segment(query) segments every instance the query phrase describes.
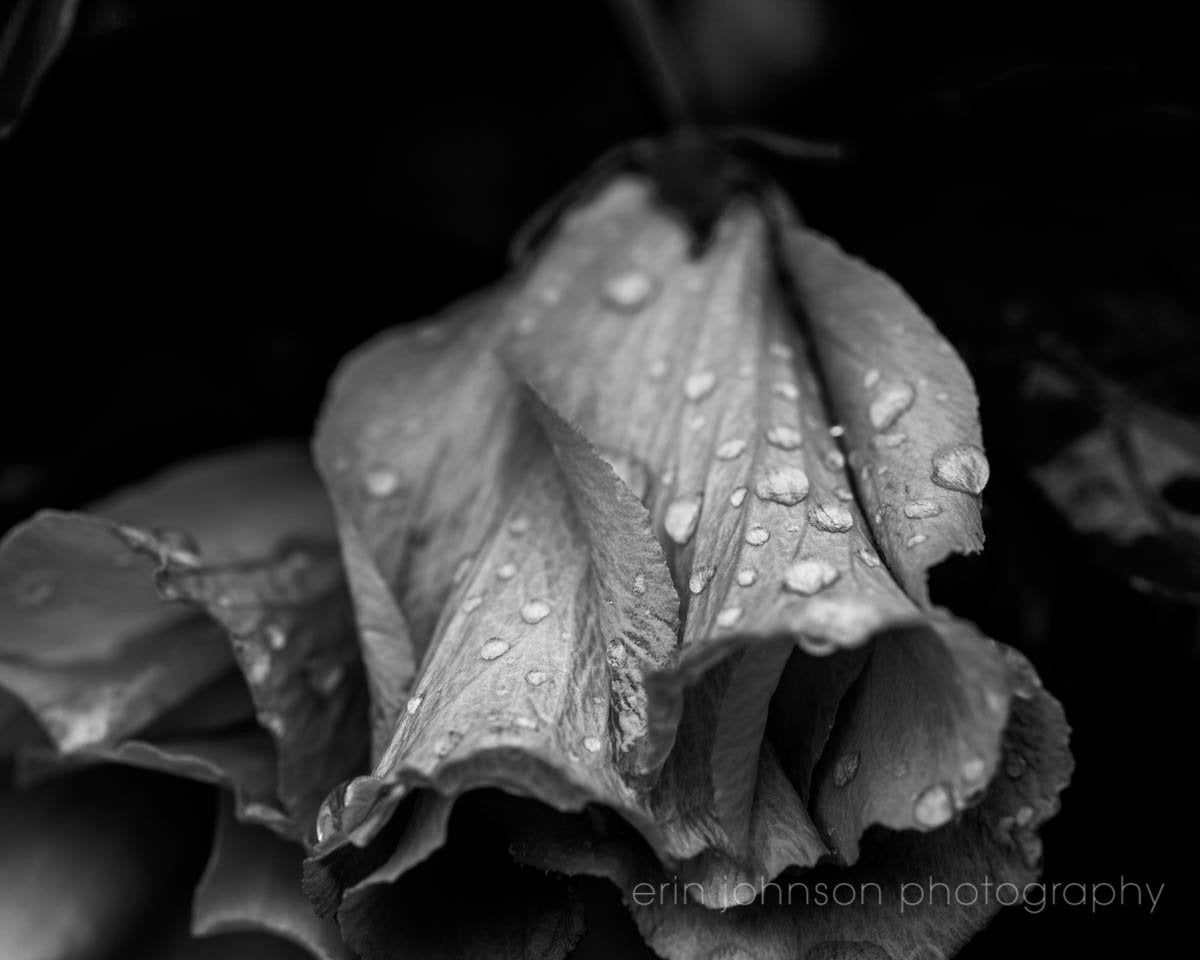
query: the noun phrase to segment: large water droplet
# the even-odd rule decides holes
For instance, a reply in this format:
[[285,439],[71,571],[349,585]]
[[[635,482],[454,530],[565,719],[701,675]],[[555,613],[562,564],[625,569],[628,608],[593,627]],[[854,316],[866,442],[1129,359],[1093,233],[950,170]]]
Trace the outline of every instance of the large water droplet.
[[702,496],[698,494],[675,498],[666,509],[664,520],[665,531],[672,541],[681,546],[686,545],[695,533],[702,503]]
[[747,444],[745,440],[739,439],[733,439],[722,442],[716,449],[716,457],[721,460],[733,460],[740,456],[746,450]]
[[942,512],[941,506],[935,501],[927,499],[919,499],[908,502],[903,509],[904,515],[910,519],[924,519],[936,516]]
[[756,570],[752,568],[747,567],[739,570],[736,575],[736,580],[739,585],[743,587],[749,587],[755,583],[758,575]]
[[823,531],[839,533],[849,531],[853,525],[853,518],[848,508],[839,502],[832,501],[812,506],[809,511],[809,520],[814,526]]
[[809,481],[805,471],[792,465],[770,469],[756,484],[755,493],[761,499],[778,503],[787,506],[793,506],[805,499],[809,490]]
[[934,828],[942,825],[949,821],[953,813],[953,807],[949,793],[943,785],[938,784],[928,788],[918,796],[914,804],[913,815],[917,823],[928,828]]
[[859,768],[861,757],[860,752],[855,752],[841,755],[836,762],[834,772],[834,783],[836,787],[844,787],[854,778]]
[[902,381],[883,383],[869,407],[869,418],[872,425],[876,430],[884,430],[891,426],[906,411],[911,407],[915,399],[915,391],[911,384]]
[[372,498],[381,499],[390,497],[396,493],[400,484],[400,475],[390,468],[376,468],[368,471],[364,477],[364,484],[367,492]]
[[537,599],[533,599],[526,602],[522,607],[520,611],[520,615],[525,622],[532,625],[539,623],[547,617],[551,611],[550,605],[544,601]]
[[761,546],[767,543],[770,538],[770,533],[764,526],[753,526],[747,530],[744,536],[745,542],[752,546]]
[[612,276],[604,285],[602,299],[607,306],[621,313],[631,314],[639,311],[651,300],[656,292],[657,283],[654,277],[643,271],[633,270]]
[[493,637],[484,643],[480,650],[480,657],[487,661],[492,661],[504,655],[510,648],[511,644],[507,641],[497,637]]
[[684,381],[684,394],[687,399],[694,402],[702,400],[712,392],[716,385],[717,379],[715,374],[711,371],[701,371],[689,375]]
[[765,437],[770,444],[784,450],[794,450],[803,445],[803,434],[797,429],[784,425],[775,425],[768,428],[765,433]]
[[700,595],[708,585],[713,575],[713,569],[708,566],[699,566],[692,571],[689,580],[689,592],[693,595]]
[[791,592],[808,596],[816,594],[834,583],[840,575],[837,569],[824,560],[814,558],[800,560],[793,563],[786,569],[784,577],[784,588]]
[[974,495],[980,494],[989,480],[990,468],[984,452],[976,446],[964,443],[946,445],[935,452],[932,461],[932,481],[945,488]]
[[745,500],[748,490],[746,486],[737,486],[731,493],[729,499],[730,505],[736,508],[740,507]]
[[716,625],[720,628],[732,628],[740,619],[743,612],[741,606],[729,606],[724,608],[717,614],[716,621]]

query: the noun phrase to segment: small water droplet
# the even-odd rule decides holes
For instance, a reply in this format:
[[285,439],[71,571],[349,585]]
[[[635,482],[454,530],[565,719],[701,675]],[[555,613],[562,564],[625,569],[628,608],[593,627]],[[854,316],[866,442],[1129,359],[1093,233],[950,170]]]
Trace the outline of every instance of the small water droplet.
[[942,506],[935,501],[927,499],[919,499],[908,502],[903,509],[904,515],[910,519],[924,519],[936,516],[942,512]]
[[345,677],[345,668],[340,664],[335,664],[313,678],[313,687],[320,694],[327,697],[333,694],[343,681]]
[[756,570],[752,568],[747,567],[739,570],[736,575],[736,580],[739,585],[743,587],[749,587],[755,583],[758,575]]
[[880,561],[877,555],[865,548],[861,548],[855,552],[859,560],[869,567],[876,568],[880,566]]
[[688,426],[693,431],[698,431],[703,428],[707,421],[703,415],[698,414],[692,417],[689,421]]
[[316,837],[319,844],[324,842],[332,835],[335,830],[335,822],[327,801],[321,805],[316,822]]
[[503,581],[507,581],[516,576],[517,568],[515,564],[511,562],[506,562],[496,569],[496,574],[497,578]]
[[411,716],[416,714],[420,707],[423,701],[423,697],[418,695],[409,698],[406,704],[406,713]]
[[270,656],[265,651],[257,650],[247,651],[247,659],[245,665],[246,676],[251,685],[258,686],[264,683],[270,674],[271,664]]
[[520,316],[514,324],[516,332],[519,336],[527,336],[533,333],[537,328],[539,321],[538,315],[533,313],[525,313]]
[[1018,826],[1026,826],[1032,819],[1034,815],[1034,811],[1031,806],[1025,805],[1019,808],[1016,814],[1015,819]]
[[717,380],[716,375],[711,371],[701,371],[689,375],[685,380],[683,389],[685,397],[690,401],[696,402],[705,398],[714,390]]
[[824,532],[841,533],[850,530],[853,525],[853,518],[848,508],[839,502],[832,501],[812,506],[809,511],[809,520],[816,527]]
[[757,483],[755,489],[756,496],[762,500],[771,501],[786,506],[794,506],[806,498],[809,490],[809,481],[805,471],[792,465],[770,469]]
[[753,526],[747,530],[744,536],[745,542],[752,546],[761,546],[767,543],[770,538],[770,533],[764,526]]
[[287,634],[285,630],[277,624],[269,624],[265,629],[264,634],[266,643],[269,648],[274,651],[281,651],[287,646],[288,640]]
[[716,457],[721,460],[732,460],[742,455],[746,449],[747,445],[746,441],[741,439],[733,439],[722,442],[716,449]]
[[736,508],[741,506],[745,500],[746,496],[748,492],[748,488],[744,486],[738,486],[731,492],[729,500],[730,505]]
[[452,574],[452,583],[457,584],[464,580],[470,572],[475,558],[467,555],[458,561]]
[[770,444],[784,450],[795,450],[803,445],[803,434],[797,429],[784,425],[774,425],[766,430],[765,437]]
[[906,541],[906,546],[912,548],[926,542],[928,539],[927,535],[922,533],[918,533],[909,537]]
[[522,514],[518,514],[511,519],[508,524],[508,528],[509,532],[515,535],[522,535],[530,530],[531,524],[531,519],[526,515]]
[[903,444],[908,440],[907,435],[903,433],[894,432],[892,433],[884,433],[878,434],[872,438],[873,445],[878,449],[891,449],[899,446]]
[[521,608],[520,613],[522,619],[527,623],[533,625],[538,624],[548,616],[551,611],[550,605],[539,599],[528,600]]
[[782,342],[772,342],[768,348],[769,353],[776,358],[786,361],[792,360],[794,356],[794,351],[792,347]]
[[834,772],[834,783],[836,787],[844,787],[854,778],[858,771],[861,759],[861,752],[855,752],[841,755],[836,762]]
[[583,739],[583,747],[589,752],[596,753],[600,751],[602,747],[602,742],[598,737],[590,736]]
[[948,402],[950,398],[948,393],[944,391],[940,391],[935,393],[934,397],[936,401],[943,404]]
[[473,595],[464,599],[460,608],[464,614],[470,614],[482,604],[482,597],[478,595]]
[[534,730],[538,729],[538,725],[537,721],[531,718],[523,716],[518,716],[513,719],[513,725],[519,728],[529,730]]
[[666,509],[664,521],[665,531],[672,541],[681,546],[685,545],[690,541],[696,530],[702,503],[702,496],[698,494],[677,498],[670,503]]
[[818,593],[834,583],[840,576],[839,571],[826,561],[814,558],[796,561],[787,568],[784,577],[784,588],[790,592],[808,596]]
[[869,389],[873,388],[880,381],[880,373],[878,369],[872,368],[867,370],[864,374],[862,383],[864,388]]
[[911,384],[903,381],[882,384],[869,408],[869,418],[872,425],[876,430],[885,430],[897,421],[912,405],[915,399],[915,391]]
[[607,306],[621,313],[632,314],[641,310],[653,297],[656,292],[657,284],[656,279],[644,271],[633,270],[612,276],[604,285],[602,297]]
[[831,437],[835,438],[840,438],[845,435],[845,427],[839,424],[836,424],[829,427],[828,432]]
[[716,620],[716,625],[721,628],[731,628],[738,622],[742,614],[742,608],[738,606],[731,606],[723,608],[717,615]]
[[932,481],[945,488],[974,495],[980,494],[989,480],[990,468],[984,452],[976,446],[960,442],[940,448],[934,455],[932,461]]
[[484,643],[480,650],[480,657],[487,661],[492,661],[504,655],[510,648],[511,644],[507,641],[497,637],[493,637]]
[[974,782],[979,780],[984,774],[986,767],[985,761],[981,758],[975,757],[964,762],[961,769],[962,775],[965,780],[969,782]]
[[693,595],[700,595],[708,585],[713,575],[713,569],[708,566],[701,566],[694,569],[689,578],[689,592]]
[[827,467],[831,471],[839,471],[845,467],[845,458],[840,450],[834,449],[828,452],[825,456],[824,461]]
[[847,487],[839,486],[833,489],[834,494],[840,501],[849,502],[855,498],[853,494]]
[[653,381],[660,381],[667,376],[669,368],[668,363],[662,359],[657,359],[651,363],[648,369],[648,376]]
[[928,788],[918,796],[914,804],[913,815],[917,823],[928,828],[937,828],[950,820],[953,813],[953,807],[949,793],[943,785],[937,784]]
[[645,593],[646,589],[645,575],[640,573],[635,576],[633,582],[633,590],[635,594],[641,595]]
[[400,485],[400,475],[389,468],[376,468],[368,471],[364,477],[364,483],[368,494],[372,497],[378,499],[388,498],[395,494]]
[[548,680],[548,675],[544,671],[538,670],[532,670],[527,673],[525,678],[528,684],[535,687],[540,686]]
[[258,720],[261,726],[268,730],[276,739],[281,739],[286,735],[287,729],[284,719],[278,714],[271,712],[265,712],[258,715]]
[[778,381],[773,383],[770,388],[772,394],[788,400],[794,401],[799,399],[799,389],[793,384],[786,381]]

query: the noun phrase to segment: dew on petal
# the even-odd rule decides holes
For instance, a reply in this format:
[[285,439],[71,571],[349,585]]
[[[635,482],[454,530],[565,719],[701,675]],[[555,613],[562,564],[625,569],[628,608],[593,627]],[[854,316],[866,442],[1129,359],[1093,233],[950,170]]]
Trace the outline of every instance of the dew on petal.
[[748,490],[746,486],[737,486],[731,493],[729,499],[730,505],[736,508],[741,506],[745,500]]
[[839,424],[831,425],[828,430],[829,435],[834,438],[840,438],[845,435],[845,427]]
[[912,405],[915,399],[915,391],[911,384],[901,381],[883,384],[869,406],[869,418],[872,425],[876,430],[885,430],[897,421]]
[[752,568],[747,567],[739,570],[736,575],[736,580],[739,585],[743,587],[749,587],[755,583],[758,575],[756,570]]
[[656,280],[645,271],[634,270],[618,274],[608,279],[603,288],[603,302],[609,307],[619,312],[630,314],[638,312],[650,302],[656,292]]
[[785,361],[791,361],[794,357],[794,351],[792,347],[787,344],[780,342],[772,342],[768,348],[768,351],[772,356]]
[[824,460],[827,467],[830,471],[839,471],[845,467],[845,457],[840,450],[833,449],[826,454]]
[[910,548],[920,545],[928,540],[928,536],[922,533],[918,533],[909,537],[906,541],[906,546]]
[[979,780],[984,774],[986,767],[985,761],[981,758],[975,757],[964,762],[961,769],[962,775],[965,780],[969,782],[974,782]]
[[839,486],[833,489],[834,494],[840,501],[849,502],[854,499],[854,495],[847,487]]
[[890,433],[882,433],[878,434],[872,438],[873,445],[878,449],[891,449],[899,446],[907,442],[907,434],[896,432]]
[[753,526],[747,530],[744,536],[745,542],[752,546],[761,546],[768,542],[770,538],[770,533],[764,526]]
[[461,559],[456,565],[452,575],[452,582],[456,584],[459,583],[466,578],[470,571],[474,562],[474,557],[468,556]]
[[716,449],[716,457],[721,460],[733,460],[740,456],[747,449],[747,444],[745,440],[739,439],[733,439],[722,442]]
[[721,628],[731,628],[740,620],[742,613],[742,608],[739,606],[731,606],[723,608],[717,615],[716,620],[716,625]]
[[943,785],[937,784],[927,789],[919,795],[914,804],[913,815],[917,823],[928,828],[933,828],[943,825],[951,819],[953,812],[953,807],[949,793]]
[[803,445],[803,434],[797,429],[784,425],[775,425],[768,428],[765,433],[765,437],[770,444],[784,450],[795,450]]
[[957,443],[940,448],[934,455],[932,461],[932,481],[945,488],[974,495],[980,494],[988,482],[990,471],[989,464],[983,451],[976,446],[964,443]]
[[409,698],[406,704],[406,713],[411,716],[416,714],[420,707],[423,701],[423,696],[414,696]]
[[537,721],[531,718],[523,716],[518,716],[513,719],[513,725],[519,728],[529,730],[535,730],[539,727]]
[[584,737],[583,745],[586,750],[591,753],[596,753],[600,751],[602,747],[601,741],[598,737],[592,736]]
[[795,506],[807,497],[809,489],[809,481],[805,471],[792,465],[769,469],[758,481],[755,488],[756,496],[761,499],[774,502],[786,506]]
[[478,595],[473,595],[464,599],[460,607],[463,613],[467,614],[471,613],[479,607],[482,603],[482,597]]
[[684,381],[684,395],[690,401],[697,402],[708,396],[716,386],[717,380],[716,375],[711,371],[701,371],[689,375]]
[[858,771],[861,759],[861,752],[855,752],[841,755],[836,762],[834,772],[834,783],[836,787],[844,787],[854,778]]
[[548,680],[548,674],[540,670],[531,670],[526,674],[525,679],[528,684],[535,687],[540,686]]
[[880,566],[880,560],[877,555],[866,548],[861,548],[855,552],[859,560],[867,566],[872,568],[876,568]]
[[708,566],[701,566],[694,569],[689,578],[689,592],[693,595],[698,595],[703,592],[708,585],[713,575],[713,569]]
[[515,564],[511,562],[506,562],[496,569],[496,575],[500,580],[507,581],[516,576],[517,568]]
[[539,623],[547,617],[551,611],[550,605],[544,601],[539,599],[533,599],[528,601],[521,607],[520,614],[523,621],[531,625]]
[[272,650],[277,652],[282,650],[287,646],[288,640],[287,634],[285,630],[277,624],[270,624],[265,628],[264,635],[267,646]]
[[799,399],[799,390],[794,384],[786,381],[778,381],[773,383],[770,387],[772,394],[788,400],[794,401]]
[[480,657],[488,662],[497,659],[507,653],[511,646],[509,642],[498,637],[494,637],[485,642],[480,649]]
[[657,359],[651,363],[648,369],[648,376],[653,381],[660,381],[666,377],[669,367],[666,361],[662,359]]
[[840,576],[839,571],[826,561],[814,558],[796,561],[787,568],[784,575],[784,588],[790,592],[808,596],[818,593],[834,583]]
[[332,695],[345,679],[345,668],[340,664],[336,664],[314,677],[312,685],[317,692],[326,697]]
[[862,383],[864,388],[870,389],[877,385],[880,379],[880,370],[873,368],[867,370],[864,374]]
[[849,531],[853,525],[853,519],[849,509],[839,502],[832,501],[815,505],[809,509],[809,520],[814,526],[823,531],[839,533]]
[[685,545],[690,541],[696,530],[702,502],[702,496],[697,494],[677,498],[670,503],[665,511],[664,526],[667,534],[673,542],[681,546]]
[[518,514],[509,521],[508,526],[509,532],[515,535],[522,535],[530,530],[531,524],[531,520],[526,514]]
[[903,510],[904,515],[910,519],[924,519],[936,516],[942,512],[942,506],[935,501],[927,499],[916,499],[905,504]]
[[378,499],[388,498],[395,494],[399,488],[401,480],[399,474],[390,469],[384,468],[368,470],[363,479],[364,485],[369,496]]

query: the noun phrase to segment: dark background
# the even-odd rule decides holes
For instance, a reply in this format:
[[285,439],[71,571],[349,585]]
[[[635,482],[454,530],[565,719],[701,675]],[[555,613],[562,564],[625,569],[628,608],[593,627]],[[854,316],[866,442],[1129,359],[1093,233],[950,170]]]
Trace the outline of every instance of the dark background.
[[[653,95],[608,4],[596,2],[325,5],[184,0],[85,0],[74,36],[12,140],[0,144],[0,518],[4,526],[42,505],[75,506],[183,456],[270,436],[307,437],[337,358],[375,331],[422,316],[501,273],[509,236],[537,206],[616,142],[664,129]],[[958,344],[979,380],[993,478],[986,497],[989,552],[943,594],[990,633],[1027,650],[1072,721],[1078,770],[1059,817],[1046,829],[1046,881],[1167,883],[1160,909],[1006,911],[962,955],[970,958],[1164,950],[1193,908],[1198,629],[1194,605],[1132,588],[1130,569],[1076,536],[1029,479],[1028,469],[1055,443],[1038,411],[1022,404],[1013,384],[1047,330],[1142,397],[1190,418],[1200,413],[1200,204],[1200,66],[1181,3],[1120,6],[1051,2],[875,4],[857,0],[683,0],[666,8],[672,33],[703,90],[708,119],[836,139],[852,147],[853,159],[832,167],[779,160],[770,165],[812,223],[896,276]]]

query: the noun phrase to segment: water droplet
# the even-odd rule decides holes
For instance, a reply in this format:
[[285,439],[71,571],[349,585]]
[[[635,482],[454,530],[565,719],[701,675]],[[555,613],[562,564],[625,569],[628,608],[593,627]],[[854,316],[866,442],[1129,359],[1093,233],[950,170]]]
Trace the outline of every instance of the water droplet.
[[862,755],[858,751],[841,755],[836,762],[834,772],[834,783],[836,787],[844,787],[854,778],[858,771]]
[[510,648],[510,642],[497,637],[493,637],[484,643],[480,650],[480,657],[487,661],[492,661],[504,655]]
[[537,721],[531,718],[523,716],[518,716],[513,719],[513,725],[519,728],[529,730],[534,730],[538,729],[538,725]]
[[482,597],[478,595],[475,595],[465,598],[461,605],[462,613],[469,614],[478,608],[482,603]]
[[249,650],[246,654],[245,670],[246,676],[251,685],[256,686],[263,684],[270,674],[271,664],[270,656],[266,652],[259,650]]
[[869,418],[872,425],[876,430],[886,430],[904,413],[911,407],[915,399],[915,390],[909,383],[902,381],[883,384],[869,406]]
[[842,501],[849,502],[855,498],[853,494],[847,487],[839,486],[833,489],[834,496]]
[[970,494],[979,495],[988,482],[990,470],[986,457],[982,450],[972,444],[961,443],[944,446],[934,454],[932,462],[932,481],[945,488]]
[[414,696],[409,698],[406,704],[406,713],[411,716],[416,714],[420,707],[423,701],[423,696]]
[[532,625],[539,623],[547,617],[551,611],[550,605],[543,601],[536,598],[525,603],[521,608],[520,615],[525,622]]
[[985,761],[981,758],[976,757],[970,759],[963,763],[961,770],[963,778],[969,782],[974,782],[979,780],[984,774],[986,767]]
[[786,381],[778,381],[773,383],[770,387],[772,394],[788,400],[794,401],[799,399],[799,390],[794,384]]
[[629,314],[638,312],[654,297],[657,285],[655,278],[641,270],[634,270],[612,276],[603,287],[603,301],[609,307],[619,312]]
[[776,358],[786,361],[792,360],[794,356],[794,351],[792,347],[782,342],[772,342],[768,348],[769,353]]
[[689,579],[689,590],[692,595],[700,595],[708,585],[713,575],[713,569],[708,566],[701,566],[694,569]]
[[805,499],[809,490],[809,479],[802,469],[791,465],[770,469],[757,483],[755,489],[756,496],[763,500],[771,501],[786,506],[793,506]]
[[826,561],[819,559],[803,559],[795,562],[788,567],[784,576],[784,588],[790,592],[808,596],[814,595],[834,583],[840,576],[839,571]]
[[267,646],[274,651],[281,651],[287,646],[288,640],[287,633],[283,628],[276,624],[270,624],[265,628],[264,635]]
[[598,737],[590,736],[583,739],[583,747],[589,752],[596,753],[600,751],[602,747],[602,742]]
[[519,336],[527,336],[533,333],[537,328],[539,321],[538,315],[533,313],[525,313],[520,316],[514,324],[516,332]]
[[853,519],[849,509],[839,502],[832,501],[825,503],[818,504],[810,508],[808,516],[811,523],[820,530],[833,533],[847,532],[853,525]]
[[845,427],[839,424],[836,424],[829,427],[828,432],[830,436],[836,439],[845,435]]
[[661,359],[657,359],[651,363],[648,369],[648,376],[653,381],[660,381],[668,374],[669,366],[665,360]]
[[501,565],[496,571],[497,578],[503,581],[511,580],[517,574],[517,568],[514,563],[508,562]]
[[906,546],[912,548],[926,542],[928,539],[927,535],[922,533],[918,533],[909,537],[906,541]]
[[784,425],[774,425],[766,430],[765,437],[770,444],[784,450],[795,450],[803,445],[803,434],[797,429]]
[[395,494],[400,485],[400,476],[393,470],[386,468],[377,468],[368,471],[364,477],[364,483],[368,494],[372,497],[378,499],[388,498]]
[[917,823],[928,828],[934,828],[942,825],[949,821],[953,813],[953,807],[949,793],[943,785],[938,784],[928,788],[918,796],[914,804],[913,815]]
[[839,471],[845,467],[845,458],[840,450],[834,449],[828,452],[825,456],[824,461],[827,467],[831,471]]
[[530,530],[531,524],[531,520],[527,515],[519,514],[509,521],[508,526],[509,532],[515,535],[522,535]]
[[864,374],[862,383],[864,388],[869,389],[873,388],[880,381],[880,373],[878,369],[872,368],[867,370]]
[[698,431],[703,428],[706,422],[706,418],[702,415],[695,415],[689,420],[688,427],[693,431]]
[[326,670],[314,677],[312,685],[317,692],[326,697],[332,695],[341,684],[345,677],[345,668],[340,664],[334,664]]
[[764,526],[753,526],[747,530],[744,536],[745,542],[752,546],[761,546],[768,542],[770,538],[770,533]]
[[729,500],[730,505],[736,508],[741,506],[745,500],[748,490],[746,486],[738,486],[731,492]]
[[910,519],[924,519],[936,516],[942,512],[942,506],[935,501],[927,499],[919,499],[908,502],[903,509],[904,515]]
[[716,385],[717,379],[715,374],[711,371],[701,371],[689,375],[684,381],[684,395],[690,401],[696,402],[702,400],[712,392]]
[[674,500],[667,507],[664,520],[665,531],[672,541],[681,546],[686,545],[695,533],[702,503],[702,496],[698,494],[681,497]]
[[1015,819],[1018,826],[1026,826],[1032,819],[1034,815],[1034,811],[1031,806],[1025,805],[1018,809]]
[[717,615],[716,620],[716,625],[720,628],[731,628],[738,622],[742,614],[742,608],[738,606],[731,606],[723,608]]
[[265,712],[258,715],[258,720],[261,726],[268,730],[276,739],[282,739],[285,735],[287,731],[284,719],[278,714],[270,712]]
[[44,574],[35,574],[24,578],[18,583],[15,591],[17,603],[22,606],[32,608],[39,607],[45,604],[53,597],[55,590],[55,584],[52,578]]
[[940,403],[946,403],[950,400],[948,392],[943,391],[938,391],[934,396],[935,400]]
[[606,651],[607,661],[611,667],[618,667],[622,666],[627,658],[627,650],[624,644],[621,640],[612,640],[608,646]]
[[884,433],[878,434],[872,438],[873,445],[878,449],[889,449],[897,447],[906,442],[908,438],[906,434],[897,432],[895,433]]
[[532,670],[527,673],[525,678],[527,683],[535,687],[540,686],[548,680],[548,675],[544,671],[538,670]]
[[1010,751],[1007,755],[1005,761],[1005,773],[1012,779],[1018,779],[1023,776],[1027,769],[1027,763],[1023,755],[1015,751]]
[[633,590],[635,594],[641,595],[645,593],[646,589],[645,575],[640,573],[635,576],[633,582]]
[[861,548],[855,552],[859,560],[869,567],[876,568],[880,566],[880,561],[877,555],[865,548]]
[[716,457],[721,460],[733,460],[740,456],[745,451],[747,446],[746,441],[739,439],[732,439],[724,442],[719,445],[716,450]]
[[316,837],[319,844],[322,843],[332,835],[335,829],[335,824],[333,815],[326,800],[320,808],[316,822]]
[[758,575],[756,570],[752,568],[747,567],[739,570],[736,575],[736,580],[739,585],[743,587],[749,587],[755,583]]
[[459,560],[452,574],[452,582],[457,584],[464,580],[470,572],[474,559],[472,556],[466,556]]

